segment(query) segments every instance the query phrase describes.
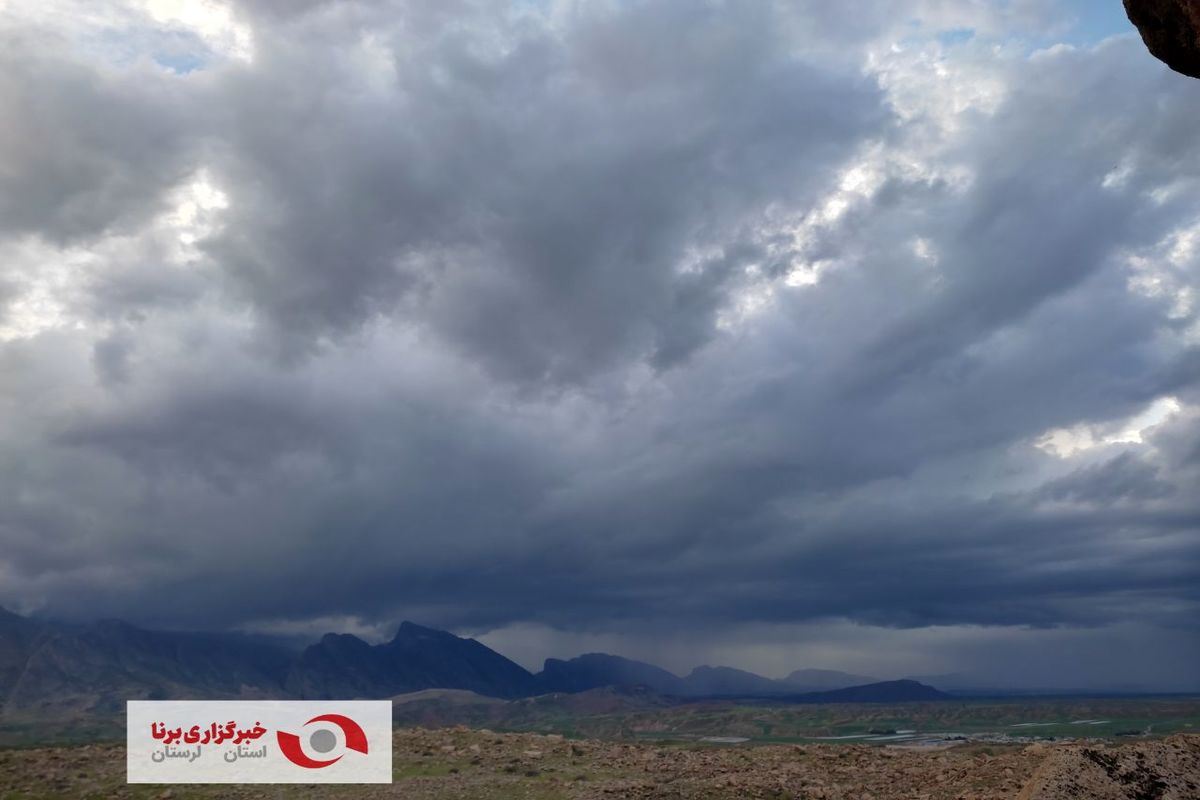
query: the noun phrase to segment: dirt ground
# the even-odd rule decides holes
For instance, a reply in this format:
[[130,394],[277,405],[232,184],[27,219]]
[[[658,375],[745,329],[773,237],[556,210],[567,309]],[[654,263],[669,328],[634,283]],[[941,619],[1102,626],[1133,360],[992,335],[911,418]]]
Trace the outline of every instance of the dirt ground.
[[394,783],[389,786],[132,786],[125,783],[123,746],[107,744],[0,751],[0,798],[251,798],[393,797],[426,800],[440,798],[795,798],[866,800],[914,799],[941,800],[1016,798],[1023,800],[1062,800],[1084,798],[1143,800],[1197,800],[1200,796],[1200,736],[1185,735],[1115,744],[1104,743],[986,747],[964,746],[937,751],[851,745],[690,746],[625,743],[459,729],[396,731],[394,738]]

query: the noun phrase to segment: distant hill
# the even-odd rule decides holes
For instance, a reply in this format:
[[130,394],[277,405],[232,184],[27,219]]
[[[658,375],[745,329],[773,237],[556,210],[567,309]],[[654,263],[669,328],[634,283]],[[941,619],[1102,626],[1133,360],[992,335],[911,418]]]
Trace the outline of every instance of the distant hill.
[[825,669],[799,669],[791,673],[779,682],[795,691],[803,692],[826,691],[881,682],[879,678]]
[[569,660],[546,659],[542,672],[537,676],[544,691],[573,693],[610,686],[644,686],[667,695],[680,695],[685,693],[685,685],[682,679],[672,673],[651,664],[602,653],[588,653]]
[[575,693],[553,693],[507,701],[454,690],[429,690],[393,698],[393,719],[396,724],[405,727],[445,727],[455,725],[495,728],[551,731],[562,728],[565,721],[568,727],[583,723],[587,730],[612,735],[619,735],[624,724],[623,716],[672,708],[678,705],[678,701],[642,687],[603,687]]
[[728,667],[701,666],[696,668],[683,679],[683,693],[690,696],[749,696],[783,694],[789,689],[780,682],[746,671]]
[[988,682],[962,673],[946,673],[934,675],[907,675],[905,679],[933,685],[945,691],[956,692],[973,691],[989,685]]
[[446,706],[503,705],[509,701],[499,698],[482,695],[468,690],[454,689],[425,689],[415,692],[399,694],[388,699],[396,706],[425,703],[436,703]]
[[783,680],[775,680],[743,670],[724,666],[699,666],[683,678],[654,665],[604,653],[591,653],[568,660],[548,659],[542,672],[538,676],[546,691],[577,692],[608,686],[626,687],[643,686],[663,694],[684,697],[765,697],[844,688],[878,682],[874,678],[829,670],[797,670]]
[[911,680],[896,680],[880,682],[828,691],[807,693],[787,697],[790,702],[811,703],[900,703],[934,701],[953,699],[953,696],[940,691],[933,687]]

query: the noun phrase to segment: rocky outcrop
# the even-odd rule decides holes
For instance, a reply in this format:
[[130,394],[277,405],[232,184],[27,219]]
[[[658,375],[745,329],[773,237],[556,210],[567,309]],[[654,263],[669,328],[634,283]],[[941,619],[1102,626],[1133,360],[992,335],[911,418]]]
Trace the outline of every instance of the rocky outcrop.
[[1138,29],[1144,42],[1152,54],[1174,70],[1188,76],[1200,79],[1200,0],[1123,0],[1129,18]]
[[1086,797],[1096,800],[1192,800],[1200,796],[1200,735],[1178,735],[1165,739],[1118,745],[1093,744],[1053,748],[1020,794],[1018,800],[1073,800]]

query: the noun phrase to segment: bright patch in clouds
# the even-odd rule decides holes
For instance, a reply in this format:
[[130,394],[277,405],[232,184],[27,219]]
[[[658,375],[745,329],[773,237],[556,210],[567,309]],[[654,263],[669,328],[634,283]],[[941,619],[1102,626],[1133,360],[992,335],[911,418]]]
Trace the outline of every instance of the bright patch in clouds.
[[230,5],[206,0],[140,0],[142,8],[159,24],[173,28],[180,28],[194,33],[215,52],[224,56],[244,61],[252,60],[254,47],[252,31],[247,25],[239,23],[234,16]]
[[230,206],[227,196],[213,184],[203,168],[171,192],[169,209],[150,219],[142,229],[130,232],[114,232],[82,245],[58,246],[34,236],[0,244],[1,278],[7,273],[10,297],[0,321],[0,342],[33,337],[50,330],[107,331],[107,324],[87,319],[74,307],[83,299],[91,281],[132,266],[144,265],[153,271],[195,265],[202,257],[197,243],[218,231],[222,212]]
[[249,62],[254,56],[254,38],[252,29],[236,17],[233,4],[213,0],[109,0],[98,2],[87,0],[7,0],[0,3],[0,29],[17,30],[24,26],[35,25],[55,36],[71,41],[79,51],[118,65],[127,65],[147,57],[175,71],[186,72],[206,65],[214,58]]
[[[180,245],[190,253],[196,242],[216,232],[218,228],[220,212],[229,207],[229,200],[226,194],[213,184],[207,171],[202,169],[192,179],[175,191],[174,208],[162,217],[162,222],[177,231]],[[180,257],[185,257],[182,251]]]
[[1164,397],[1156,400],[1140,413],[1126,419],[1102,424],[1084,424],[1048,431],[1037,439],[1036,446],[1046,452],[1062,458],[1069,458],[1079,453],[1106,446],[1124,444],[1144,444],[1146,434],[1181,411],[1184,407],[1176,397]]
[[37,270],[33,274],[13,276],[8,290],[13,294],[0,316],[0,342],[30,338],[48,330],[59,328],[84,328],[87,324],[70,316],[68,305],[78,275],[86,269],[90,260],[87,253],[73,250],[56,250],[33,240],[5,243],[0,250],[0,256],[11,269],[14,264],[37,264]]
[[1152,298],[1162,298],[1168,301],[1167,314],[1170,319],[1183,320],[1196,315],[1196,295],[1200,271],[1200,221],[1192,221],[1173,230],[1151,249],[1127,257],[1131,273],[1127,281],[1131,291]]

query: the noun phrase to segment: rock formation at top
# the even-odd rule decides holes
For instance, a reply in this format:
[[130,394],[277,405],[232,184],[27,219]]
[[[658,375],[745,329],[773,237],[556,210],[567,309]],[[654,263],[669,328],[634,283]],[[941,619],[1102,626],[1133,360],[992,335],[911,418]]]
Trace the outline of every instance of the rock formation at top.
[[1200,0],[1123,0],[1128,17],[1138,29],[1144,42],[1152,54],[1168,65],[1171,69],[1194,78],[1200,79]]

